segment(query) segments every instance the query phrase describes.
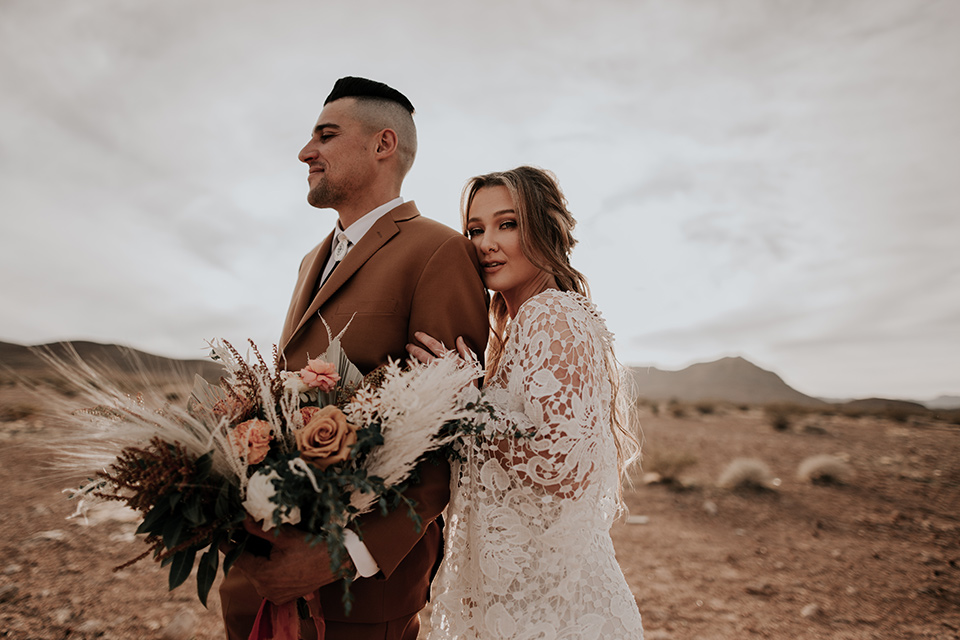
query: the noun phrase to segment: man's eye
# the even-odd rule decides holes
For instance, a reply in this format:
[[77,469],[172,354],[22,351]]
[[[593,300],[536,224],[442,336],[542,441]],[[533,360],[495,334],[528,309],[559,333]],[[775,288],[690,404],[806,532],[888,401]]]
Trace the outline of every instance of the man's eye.
[[333,134],[324,134],[319,137],[320,142],[325,142],[329,140],[330,138],[334,137]]

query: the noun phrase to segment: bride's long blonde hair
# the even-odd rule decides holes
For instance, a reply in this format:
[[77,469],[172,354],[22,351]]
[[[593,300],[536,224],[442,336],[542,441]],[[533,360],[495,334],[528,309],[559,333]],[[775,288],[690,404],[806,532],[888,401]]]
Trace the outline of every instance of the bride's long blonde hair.
[[[521,251],[535,267],[552,276],[561,291],[572,291],[589,298],[589,288],[585,277],[570,264],[570,253],[577,242],[571,233],[577,222],[567,208],[567,202],[554,175],[546,170],[529,166],[521,166],[511,170],[489,173],[471,178],[464,188],[461,197],[461,224],[466,234],[469,210],[477,193],[485,187],[504,186],[510,194],[516,211]],[[613,401],[611,409],[611,428],[615,438],[619,474],[621,478],[632,463],[640,457],[640,442],[637,436],[632,399],[624,387],[627,379],[611,348],[606,351],[607,372],[613,391]],[[492,295],[490,307],[490,333],[487,350],[487,378],[497,369],[504,352],[504,335],[509,318],[505,299],[499,291]]]

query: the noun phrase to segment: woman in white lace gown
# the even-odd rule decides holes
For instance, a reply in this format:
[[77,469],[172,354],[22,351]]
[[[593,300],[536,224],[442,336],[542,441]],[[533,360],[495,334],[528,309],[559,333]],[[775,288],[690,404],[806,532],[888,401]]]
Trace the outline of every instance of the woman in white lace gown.
[[[453,461],[451,499],[446,520],[444,561],[432,587],[432,640],[501,639],[642,639],[641,620],[637,605],[617,562],[609,531],[619,507],[621,471],[638,450],[616,400],[621,370],[613,356],[611,334],[586,292],[585,279],[568,264],[574,221],[552,175],[529,166],[473,178],[464,190],[463,219],[465,232],[475,243],[487,287],[493,292],[485,392],[498,411],[498,431],[529,434],[525,438],[485,436],[464,444],[461,461]],[[426,335],[423,343],[437,351],[443,347]],[[413,346],[410,352],[424,360],[431,355]]]

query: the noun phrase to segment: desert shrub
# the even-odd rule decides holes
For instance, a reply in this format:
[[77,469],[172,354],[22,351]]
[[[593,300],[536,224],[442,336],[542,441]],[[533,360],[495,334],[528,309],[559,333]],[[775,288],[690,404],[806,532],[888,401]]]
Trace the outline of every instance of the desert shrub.
[[916,413],[904,407],[896,406],[886,406],[880,413],[881,416],[895,422],[903,423],[907,421],[908,418]]
[[690,452],[667,449],[665,450],[653,450],[644,452],[642,464],[644,473],[653,473],[659,475],[659,482],[666,484],[678,484],[682,473],[697,463],[697,458]]
[[713,414],[716,410],[716,406],[713,402],[702,401],[695,404],[694,407],[701,415],[708,415]]
[[667,404],[667,410],[673,417],[680,418],[685,417],[686,413],[686,407],[676,399],[671,399]]
[[788,431],[791,425],[791,418],[789,414],[778,410],[768,410],[766,413],[767,419],[770,425],[777,431]]
[[784,431],[788,430],[796,418],[802,417],[811,413],[811,408],[794,404],[780,403],[778,404],[770,404],[765,407],[765,413],[770,424],[776,431]]
[[852,480],[854,473],[850,465],[843,460],[835,456],[827,454],[809,456],[801,462],[798,468],[797,476],[799,480],[816,484],[847,484]]
[[729,464],[721,474],[717,483],[719,487],[729,489],[745,488],[762,489],[773,489],[779,485],[779,479],[775,478],[766,464],[761,460],[753,458],[736,458]]
[[744,403],[742,404],[737,405],[738,410],[742,412],[745,412],[750,410],[750,405]]
[[843,407],[840,409],[841,415],[850,418],[860,418],[864,417],[868,413],[864,410],[859,408],[851,407]]

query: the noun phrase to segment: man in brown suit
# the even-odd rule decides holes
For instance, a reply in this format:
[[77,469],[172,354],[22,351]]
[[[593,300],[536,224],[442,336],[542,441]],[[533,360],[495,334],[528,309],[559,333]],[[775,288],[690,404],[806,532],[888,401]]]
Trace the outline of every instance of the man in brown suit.
[[[326,100],[310,140],[298,157],[309,166],[309,204],[338,211],[337,228],[304,258],[281,336],[281,353],[287,369],[302,369],[308,358],[322,354],[328,346],[326,322],[335,336],[350,323],[341,341],[346,354],[364,374],[392,359],[404,359],[417,331],[423,331],[452,346],[459,335],[478,353],[483,353],[488,332],[486,298],[473,245],[462,234],[421,216],[414,204],[399,198],[402,182],[416,155],[416,137],[412,105],[401,93],[385,85],[361,78],[341,78]],[[359,577],[350,588],[354,598],[351,614],[347,617],[340,602],[344,587],[331,570],[325,545],[307,546],[302,532],[286,527],[278,538],[269,537],[274,546],[269,559],[243,554],[222,584],[220,592],[228,640],[247,640],[262,596],[278,604],[317,593],[326,619],[327,640],[374,638],[415,640],[419,627],[418,612],[425,606],[431,571],[438,559],[441,534],[436,520],[449,498],[449,466],[425,463],[419,467],[419,481],[406,492],[424,523],[419,532],[404,507],[383,517],[379,511],[362,516],[346,541],[350,557],[343,569]],[[315,637],[311,625],[301,624],[304,638]]]

